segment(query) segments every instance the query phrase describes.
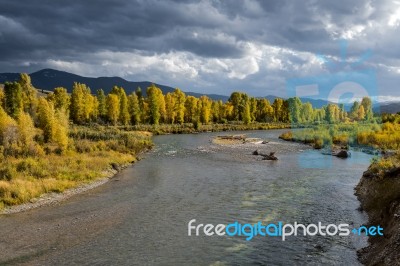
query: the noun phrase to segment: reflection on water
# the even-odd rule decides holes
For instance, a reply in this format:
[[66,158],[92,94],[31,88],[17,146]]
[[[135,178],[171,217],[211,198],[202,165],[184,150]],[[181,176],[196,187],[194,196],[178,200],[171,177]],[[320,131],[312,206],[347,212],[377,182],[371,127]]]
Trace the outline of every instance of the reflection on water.
[[[77,245],[62,251],[51,261],[57,263],[86,262],[94,257],[97,264],[180,265],[241,265],[332,264],[357,265],[356,250],[365,244],[365,239],[350,237],[329,237],[307,236],[289,237],[284,243],[278,238],[257,236],[248,242],[244,237],[198,236],[187,237],[187,223],[192,219],[197,219],[196,223],[230,223],[236,221],[243,223],[269,222],[328,223],[348,223],[357,226],[365,222],[365,218],[356,210],[358,203],[352,191],[368,164],[371,156],[354,151],[352,158],[346,160],[324,155],[303,145],[279,140],[280,130],[265,131],[243,132],[250,136],[271,140],[268,144],[256,146],[250,144],[240,148],[223,147],[214,145],[210,142],[211,137],[222,133],[212,133],[192,135],[168,135],[155,137],[156,148],[141,161],[118,176],[119,182],[111,182],[98,192],[100,197],[82,202],[83,206],[100,206],[104,209],[119,207],[123,219],[117,226],[113,226]],[[262,161],[250,153],[257,148],[264,152],[275,151],[279,161]],[[71,204],[63,208],[79,208]]]

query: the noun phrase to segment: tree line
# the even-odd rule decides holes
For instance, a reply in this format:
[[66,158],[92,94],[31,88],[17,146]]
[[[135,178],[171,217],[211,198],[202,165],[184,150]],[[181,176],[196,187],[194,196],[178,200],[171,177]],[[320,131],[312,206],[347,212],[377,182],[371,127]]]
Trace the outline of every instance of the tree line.
[[349,112],[345,111],[344,105],[331,103],[321,108],[314,108],[310,102],[304,103],[297,97],[287,99],[277,98],[271,104],[268,99],[252,97],[242,92],[233,92],[227,102],[219,100],[213,100],[204,95],[198,98],[186,94],[178,88],[164,95],[161,89],[152,84],[146,91],[147,96],[144,98],[141,87],[127,96],[124,88],[115,86],[107,96],[101,88],[94,96],[85,84],[75,83],[70,97],[65,88],[57,88],[46,98],[58,108],[61,106],[70,112],[70,116],[74,123],[80,124],[89,122],[110,123],[114,125],[127,125],[150,124],[157,125],[161,123],[167,124],[200,123],[204,124],[215,123],[225,123],[229,121],[240,121],[246,124],[254,122],[267,122],[300,123],[323,122],[333,123],[351,121],[370,121],[373,117],[371,98],[364,97],[361,102],[355,101]]
[[344,106],[332,103],[320,108],[315,108],[308,102],[304,103],[297,97],[287,99],[277,98],[271,103],[268,99],[251,97],[244,92],[233,92],[227,102],[219,100],[213,100],[206,96],[196,97],[187,95],[179,89],[163,94],[162,90],[153,84],[146,89],[146,97],[142,92],[141,88],[127,95],[124,89],[115,85],[107,96],[101,88],[94,94],[86,84],[74,83],[71,95],[66,88],[56,87],[53,92],[45,96],[38,97],[37,90],[33,87],[29,75],[21,73],[19,81],[5,83],[4,89],[0,91],[0,140],[3,145],[3,149],[23,153],[36,148],[31,145],[34,138],[37,143],[55,143],[63,150],[68,144],[68,125],[70,120],[76,124],[82,124],[95,123],[117,125],[160,124],[174,124],[193,123],[194,125],[216,123],[226,123],[230,121],[240,121],[246,124],[254,122],[267,122],[300,123],[323,122],[334,123],[338,122],[371,120],[373,117],[371,100],[366,97],[360,102],[355,101],[350,111],[346,112]]

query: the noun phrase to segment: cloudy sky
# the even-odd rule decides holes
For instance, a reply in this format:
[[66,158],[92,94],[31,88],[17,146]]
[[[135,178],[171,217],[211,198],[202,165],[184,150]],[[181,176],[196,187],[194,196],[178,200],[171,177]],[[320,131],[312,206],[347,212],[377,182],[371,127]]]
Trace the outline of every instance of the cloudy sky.
[[[53,68],[91,77],[106,76],[119,76],[132,81],[146,80],[181,88],[186,91],[223,94],[228,95],[235,90],[245,91],[255,96],[275,95],[286,96],[286,81],[289,79],[333,74],[342,71],[352,72],[370,69],[376,73],[379,96],[383,99],[400,96],[399,84],[400,80],[400,29],[400,1],[371,1],[349,0],[321,1],[314,0],[294,1],[281,0],[277,1],[248,0],[226,1],[196,1],[184,0],[168,1],[88,0],[82,1],[60,0],[0,0],[0,72],[32,72],[45,68]],[[340,48],[341,40],[347,40],[348,48],[345,54]],[[336,63],[333,68],[326,64],[326,60]],[[350,64],[358,61],[361,55],[365,60],[358,64]]]

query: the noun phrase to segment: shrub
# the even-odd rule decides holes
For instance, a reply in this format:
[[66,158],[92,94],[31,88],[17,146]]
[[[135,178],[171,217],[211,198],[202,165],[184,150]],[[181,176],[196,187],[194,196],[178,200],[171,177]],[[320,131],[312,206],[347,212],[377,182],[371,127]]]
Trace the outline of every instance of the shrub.
[[0,169],[0,180],[2,180],[9,181],[13,179],[17,176],[17,172],[16,169],[9,165],[6,165],[1,168]]
[[293,140],[293,135],[291,131],[287,131],[289,132],[286,132],[280,135],[279,138],[283,139],[284,140]]

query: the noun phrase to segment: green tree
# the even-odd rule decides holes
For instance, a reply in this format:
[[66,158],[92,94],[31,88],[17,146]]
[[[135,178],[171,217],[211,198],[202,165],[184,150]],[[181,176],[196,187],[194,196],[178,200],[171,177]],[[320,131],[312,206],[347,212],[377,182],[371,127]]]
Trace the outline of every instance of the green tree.
[[310,102],[306,102],[308,103],[303,104],[301,108],[300,114],[300,118],[302,122],[309,123],[307,122],[312,122],[314,118],[314,111],[311,103]]
[[256,120],[257,112],[257,99],[253,97],[251,97],[249,101],[250,101],[249,103],[250,107],[251,121],[255,121]]
[[244,110],[242,115],[243,119],[243,121],[245,124],[249,124],[251,121],[251,119],[250,104],[251,103],[247,102],[245,104]]
[[190,95],[191,96],[187,96],[185,102],[184,106],[185,112],[185,121],[191,123],[198,120],[200,118],[196,117],[197,113],[197,108],[199,99],[195,97]]
[[68,94],[67,89],[66,89],[62,87],[59,87],[54,89],[53,98],[54,108],[57,110],[63,110],[68,111],[70,102],[70,97]]
[[242,95],[244,95],[240,92],[233,92],[228,100],[231,104],[233,108],[232,116],[231,119],[234,120],[238,121],[241,120],[241,114],[243,111],[243,106]]
[[107,116],[107,112],[106,97],[103,90],[102,89],[98,89],[97,91],[97,95],[98,107],[98,114],[101,119],[106,120]]
[[360,106],[359,102],[357,101],[355,101],[352,106],[350,112],[350,118],[353,119],[357,120],[358,118],[358,110]]
[[122,88],[120,88],[119,96],[120,98],[120,109],[119,120],[123,125],[127,125],[129,123],[130,117],[128,109],[128,99],[126,95],[125,90]]
[[302,103],[299,97],[293,97],[295,98],[290,98],[286,101],[288,101],[289,109],[289,113],[290,121],[293,123],[302,123],[300,113],[301,113]]
[[23,111],[22,86],[19,83],[15,82],[9,83],[11,82],[6,82],[4,87],[5,99],[5,110],[11,117],[16,118],[21,111]]
[[37,102],[37,92],[35,88],[33,86],[31,82],[31,79],[29,75],[25,73],[20,73],[20,78],[18,82],[21,86],[22,92],[22,96],[23,110],[28,113],[32,116],[36,115],[35,114]]
[[361,107],[362,105],[365,113],[365,120],[369,121],[373,118],[372,103],[371,99],[368,97],[363,97],[361,103]]
[[141,113],[139,101],[138,97],[136,93],[131,93],[128,97],[128,110],[131,116],[131,123],[135,125],[139,124],[141,121]]
[[283,99],[279,98],[275,98],[275,99],[272,106],[273,106],[274,114],[274,121],[277,122],[283,122],[284,120],[285,115],[284,112],[284,103]]

